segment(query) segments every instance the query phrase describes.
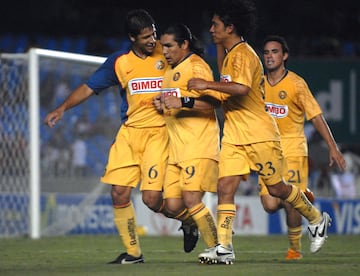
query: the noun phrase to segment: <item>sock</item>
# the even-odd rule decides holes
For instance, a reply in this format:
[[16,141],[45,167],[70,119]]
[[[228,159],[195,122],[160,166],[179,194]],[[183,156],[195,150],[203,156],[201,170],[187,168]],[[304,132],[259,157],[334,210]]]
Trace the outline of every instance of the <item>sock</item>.
[[210,212],[210,210],[202,203],[200,203],[189,209],[189,213],[197,225],[200,233],[204,241],[208,248],[213,247],[218,244],[217,235],[217,231],[214,218]]
[[135,211],[131,202],[121,205],[113,205],[114,217],[114,222],[117,228],[120,237],[125,247],[128,254],[138,258],[141,254],[140,245],[138,235],[136,229],[136,222]]
[[314,206],[311,203],[304,194],[299,188],[293,185],[290,186],[292,186],[292,190],[290,194],[286,200],[288,202],[301,214],[308,220],[310,224],[316,224],[320,222],[322,218],[322,216],[319,210]]
[[184,210],[179,213],[179,214],[174,217],[174,219],[176,219],[180,221],[184,224],[187,225],[191,225],[195,223],[194,219],[190,216],[188,209],[184,209]]
[[217,221],[218,239],[220,244],[227,247],[231,247],[232,245],[232,229],[233,221],[236,215],[236,208],[235,204],[220,204],[217,208]]
[[288,238],[290,246],[290,248],[298,252],[301,252],[301,243],[302,231],[302,227],[300,226],[298,227],[293,227],[295,228],[288,227]]

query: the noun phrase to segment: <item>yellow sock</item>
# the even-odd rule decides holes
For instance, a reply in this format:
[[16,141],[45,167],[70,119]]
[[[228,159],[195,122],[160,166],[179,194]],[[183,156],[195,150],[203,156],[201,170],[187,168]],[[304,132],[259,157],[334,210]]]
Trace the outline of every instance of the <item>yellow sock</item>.
[[141,254],[140,245],[138,235],[136,229],[136,222],[135,211],[131,202],[121,205],[113,205],[114,217],[114,222],[117,228],[120,237],[125,247],[128,254],[138,258]]
[[182,222],[187,225],[191,225],[195,223],[194,219],[192,217],[189,213],[188,209],[184,209],[184,210],[179,213],[179,214],[174,217],[174,219],[176,219]]
[[210,210],[202,203],[201,203],[188,210],[190,211],[188,212],[196,223],[203,239],[208,248],[213,247],[218,243],[217,236],[217,232],[214,218],[210,212]]
[[232,245],[232,231],[233,221],[236,215],[236,208],[235,204],[222,204],[217,206],[217,223],[218,237],[219,243],[223,245],[228,247]]
[[290,248],[298,252],[301,252],[301,243],[302,231],[302,227],[300,226],[298,227],[296,227],[292,228],[288,227],[288,237],[290,245]]
[[314,206],[311,203],[304,194],[299,188],[293,185],[290,186],[292,186],[292,190],[290,194],[286,200],[288,202],[301,214],[308,220],[310,224],[316,224],[320,222],[322,218],[320,211]]

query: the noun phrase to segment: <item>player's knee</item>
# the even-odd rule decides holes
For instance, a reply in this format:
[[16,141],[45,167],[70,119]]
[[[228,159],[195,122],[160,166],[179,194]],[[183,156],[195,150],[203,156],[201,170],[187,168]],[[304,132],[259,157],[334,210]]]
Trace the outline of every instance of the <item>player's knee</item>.
[[143,203],[150,209],[156,212],[159,210],[162,204],[162,195],[160,191],[150,191],[146,192],[143,192],[142,197]]
[[113,185],[111,190],[111,194],[112,200],[114,204],[124,204],[130,202],[131,198],[131,189],[128,189],[128,187],[117,186]]
[[288,196],[291,191],[291,189],[290,185],[287,185],[282,182],[280,182],[274,185],[267,185],[267,189],[268,189],[270,195],[273,197],[279,198],[285,200]]
[[266,212],[271,214],[282,208],[281,200],[278,198],[268,195],[263,195],[265,196],[261,196],[261,201],[263,208]]
[[173,198],[169,199],[166,199],[165,202],[165,211],[166,209],[165,215],[168,217],[172,218],[176,217],[179,213],[179,212],[183,211],[185,207],[183,203],[182,199],[178,198]]
[[278,209],[276,208],[275,210],[275,208],[263,205],[264,212],[265,211],[270,214],[271,214],[275,213]]

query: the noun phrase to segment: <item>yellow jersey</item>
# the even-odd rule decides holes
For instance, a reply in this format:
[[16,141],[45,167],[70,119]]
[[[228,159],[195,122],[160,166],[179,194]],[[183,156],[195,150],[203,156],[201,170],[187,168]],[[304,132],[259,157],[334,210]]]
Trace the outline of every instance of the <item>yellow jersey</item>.
[[265,100],[268,111],[275,119],[279,129],[281,137],[281,144],[285,156],[308,156],[308,150],[306,137],[304,133],[304,119],[310,120],[323,112],[312,94],[303,78],[291,71],[287,71],[286,75],[283,79],[273,86],[269,84],[268,80],[265,77]]
[[122,105],[126,110],[126,118],[124,124],[128,126],[140,128],[147,127],[153,127],[164,126],[165,122],[163,116],[157,112],[152,103],[154,96],[160,92],[162,84],[163,76],[167,66],[167,63],[162,53],[162,49],[160,44],[158,41],[153,54],[143,59],[139,57],[132,51],[118,57],[115,63],[115,72],[123,89],[126,89],[126,97],[122,98],[127,103]]
[[[187,108],[179,109],[164,109],[164,116],[170,139],[169,163],[174,164],[191,159],[204,158],[218,160],[220,147],[219,146],[219,128],[214,109],[204,110],[198,110]],[[199,56],[195,54],[191,54],[174,68],[168,67],[163,80],[163,93],[167,94],[176,95],[179,97],[192,97],[196,98],[202,95],[212,95],[219,92],[209,90],[195,90],[187,91],[187,82],[192,78],[202,78],[213,82],[213,77],[212,72],[208,64]]]
[[222,141],[230,144],[239,145],[243,145],[268,141],[279,141],[280,137],[274,120],[266,110],[264,99],[263,82],[263,69],[262,64],[258,56],[248,43],[242,42],[232,48],[225,57],[221,71],[221,81],[228,82],[235,82],[246,86],[251,89],[248,95],[244,96],[233,95],[229,95],[223,103],[224,114],[225,118],[224,125],[224,133]]

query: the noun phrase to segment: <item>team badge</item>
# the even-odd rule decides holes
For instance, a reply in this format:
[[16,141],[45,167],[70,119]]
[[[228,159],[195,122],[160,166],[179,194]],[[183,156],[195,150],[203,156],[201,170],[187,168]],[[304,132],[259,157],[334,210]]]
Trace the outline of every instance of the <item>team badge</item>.
[[156,65],[155,65],[157,70],[163,70],[165,66],[165,65],[164,61],[160,60],[158,61],[157,61]]
[[180,72],[176,72],[173,76],[173,81],[178,81],[181,75],[180,76]]
[[280,91],[278,95],[281,100],[282,98],[282,100],[286,98],[287,96],[287,95],[286,91]]

